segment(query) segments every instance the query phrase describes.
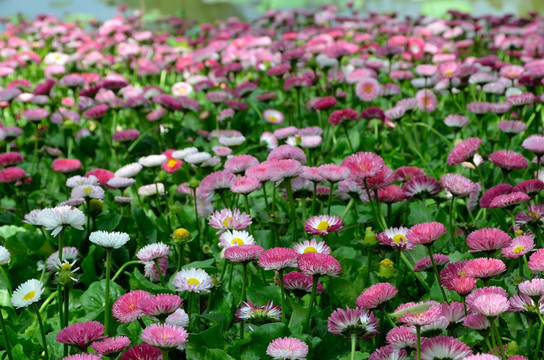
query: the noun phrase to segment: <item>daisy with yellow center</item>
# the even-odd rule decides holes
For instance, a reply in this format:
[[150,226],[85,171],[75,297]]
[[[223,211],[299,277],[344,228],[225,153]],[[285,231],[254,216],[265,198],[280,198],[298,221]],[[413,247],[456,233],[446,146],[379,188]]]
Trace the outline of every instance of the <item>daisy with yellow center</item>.
[[12,305],[16,308],[22,308],[27,307],[39,301],[44,290],[42,282],[36,279],[31,279],[22,284],[14,291],[11,299]]
[[317,253],[330,254],[331,250],[325,243],[324,241],[319,242],[315,239],[310,240],[306,240],[301,243],[295,244],[293,248],[296,252],[300,254],[309,253]]
[[307,233],[315,235],[320,235],[325,236],[332,232],[338,232],[342,228],[343,224],[342,220],[338,216],[322,215],[314,216],[308,219],[305,224],[304,228]]
[[254,245],[255,241],[253,237],[247,231],[243,230],[242,231],[236,230],[226,230],[220,237],[219,247],[226,248],[224,249],[234,246],[250,245]]
[[381,244],[385,246],[398,247],[402,249],[411,249],[415,246],[409,242],[406,238],[406,233],[407,235],[409,229],[404,227],[397,228],[390,228],[379,234],[377,237]]
[[189,268],[191,269],[183,269],[177,273],[174,277],[173,284],[176,288],[177,291],[186,291],[198,293],[204,292],[205,293],[209,293],[211,288],[214,286],[212,278],[205,271],[201,269]]
[[284,120],[284,116],[280,111],[273,109],[268,109],[264,111],[263,111],[262,115],[265,121],[269,123],[278,124],[283,122]]

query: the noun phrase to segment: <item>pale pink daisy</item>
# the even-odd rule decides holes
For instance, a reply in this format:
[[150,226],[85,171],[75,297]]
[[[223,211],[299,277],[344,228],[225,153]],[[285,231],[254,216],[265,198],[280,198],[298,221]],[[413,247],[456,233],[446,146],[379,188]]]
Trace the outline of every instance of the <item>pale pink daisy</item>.
[[141,334],[141,340],[150,345],[155,346],[161,349],[172,349],[184,345],[188,339],[188,333],[181,327],[169,324],[151,324],[144,329]]
[[332,232],[337,232],[343,227],[343,223],[339,216],[321,215],[312,217],[307,220],[304,226],[305,231],[310,234],[317,235],[321,235],[325,236]]

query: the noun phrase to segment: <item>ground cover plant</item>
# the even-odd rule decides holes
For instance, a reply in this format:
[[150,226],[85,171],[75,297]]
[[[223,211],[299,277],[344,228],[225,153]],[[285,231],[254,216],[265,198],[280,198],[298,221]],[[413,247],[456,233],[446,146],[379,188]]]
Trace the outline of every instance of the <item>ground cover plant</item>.
[[208,25],[171,17],[149,25],[122,7],[116,17],[103,23],[68,23],[47,14],[31,20],[6,19],[0,41],[0,359],[352,359],[520,360],[543,358],[544,251],[542,236],[544,127],[544,19],[533,14],[525,18],[470,15],[451,11],[445,19],[360,13],[349,6],[343,13],[331,6],[313,10],[271,11],[251,23],[233,19]]

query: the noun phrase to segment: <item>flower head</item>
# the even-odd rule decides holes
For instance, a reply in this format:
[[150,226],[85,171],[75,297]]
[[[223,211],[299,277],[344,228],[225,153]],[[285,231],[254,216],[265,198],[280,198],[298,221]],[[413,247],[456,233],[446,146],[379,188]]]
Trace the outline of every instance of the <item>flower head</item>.
[[427,245],[431,244],[435,241],[440,237],[446,233],[446,228],[442,223],[434,222],[425,223],[417,224],[411,227],[409,231],[407,232],[406,237],[411,243],[418,245]]
[[31,279],[20,285],[17,288],[12,294],[11,301],[12,305],[16,308],[20,308],[27,307],[39,301],[44,291],[44,287],[42,282],[35,279]]
[[304,226],[305,231],[310,234],[317,235],[327,235],[331,232],[338,232],[339,229],[343,227],[343,223],[339,216],[321,215],[312,217],[307,220]]
[[239,230],[247,228],[252,222],[251,217],[244,212],[240,213],[240,209],[234,209],[234,211],[230,209],[223,209],[219,212],[218,210],[210,217],[209,221],[209,225],[214,228],[219,230],[216,234],[222,233],[226,230]]
[[328,331],[334,334],[343,336],[349,339],[353,333],[359,338],[367,339],[370,338],[378,333],[378,322],[373,313],[359,308],[351,309],[346,306],[346,310],[339,308],[334,311],[328,318]]
[[476,251],[492,252],[496,250],[501,249],[507,246],[512,242],[512,238],[508,234],[503,231],[499,229],[493,228],[485,228],[483,229],[479,229],[474,231],[468,235],[466,240],[468,247]]
[[395,297],[397,295],[398,291],[395,286],[388,283],[378,283],[371,286],[363,292],[359,296],[356,301],[356,305],[364,309],[372,309],[377,308],[381,305]]
[[309,350],[307,344],[300,340],[295,338],[283,337],[285,338],[278,338],[272,341],[268,346],[266,351],[267,355],[275,359],[281,359],[302,360],[306,359]]
[[72,324],[64,328],[57,334],[56,339],[60,343],[78,347],[81,350],[85,350],[93,341],[99,340],[105,337],[104,334],[105,329],[103,325],[96,321],[88,321]]
[[105,248],[118,249],[126,244],[130,239],[129,234],[122,232],[114,232],[98,231],[90,233],[89,240],[94,243]]
[[140,290],[135,290],[127,293],[118,298],[114,303],[112,307],[112,315],[121,323],[129,323],[137,320],[144,316],[143,312],[140,308],[140,304],[143,300],[152,295],[146,291]]
[[256,305],[250,301],[248,302],[244,302],[242,306],[239,307],[235,314],[236,319],[241,322],[249,322],[255,324],[264,324],[264,323],[281,321],[281,308],[270,301],[264,306]]
[[264,251],[261,255],[258,262],[259,266],[266,270],[282,270],[286,268],[292,267],[293,268],[297,266],[297,258],[299,254],[298,252],[292,249],[277,247],[279,248],[274,248]]
[[169,349],[178,347],[184,345],[188,339],[188,333],[181,327],[169,324],[152,324],[144,329],[141,334],[141,340],[150,345],[155,346],[161,349]]
[[186,291],[198,293],[209,293],[211,288],[213,287],[213,282],[212,278],[208,275],[206,271],[201,269],[189,268],[191,269],[183,269],[177,273],[174,277],[173,284],[176,288],[177,291]]
[[341,270],[341,266],[339,262],[332,256],[327,254],[317,253],[307,252],[309,253],[301,254],[298,258],[298,266],[301,271],[304,275],[313,276],[338,276]]

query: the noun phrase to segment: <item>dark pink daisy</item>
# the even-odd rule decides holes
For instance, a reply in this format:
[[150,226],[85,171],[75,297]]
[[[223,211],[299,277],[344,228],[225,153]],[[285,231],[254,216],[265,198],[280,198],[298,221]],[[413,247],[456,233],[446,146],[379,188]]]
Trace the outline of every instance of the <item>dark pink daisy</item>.
[[489,208],[509,208],[528,201],[532,198],[523,192],[513,192],[509,194],[499,195],[493,198],[493,199],[489,205]]
[[119,360],[157,360],[162,359],[162,351],[156,347],[146,344],[139,344],[131,348],[126,351],[120,356]]
[[403,201],[406,197],[405,193],[401,187],[397,185],[390,185],[385,187],[378,190],[378,200],[383,203],[394,203]]
[[353,121],[359,119],[359,115],[357,111],[352,109],[347,108],[349,109],[345,109],[337,110],[333,111],[329,117],[329,124],[333,126],[335,126],[343,123],[349,121]]
[[77,159],[68,159],[58,158],[53,161],[52,166],[53,171],[63,173],[67,173],[79,170],[83,167],[82,166],[81,161]]
[[26,173],[23,169],[16,167],[9,167],[4,169],[0,170],[0,183],[12,183],[22,179],[26,177]]
[[123,295],[116,300],[113,305],[112,310],[112,315],[121,323],[129,323],[137,320],[144,316],[143,312],[140,308],[140,303],[146,298],[152,295],[146,291],[140,290],[134,290]]
[[513,189],[514,192],[522,192],[530,196],[536,195],[537,194],[544,190],[544,182],[538,179],[529,179],[531,180],[526,180],[521,182],[516,185]]
[[449,166],[454,166],[462,163],[466,161],[470,161],[474,155],[478,150],[481,146],[482,140],[478,138],[472,137],[461,142],[454,147],[450,152],[447,159]]
[[491,153],[488,159],[495,165],[507,171],[523,169],[527,168],[529,165],[526,159],[520,154],[513,151],[507,150],[501,150]]
[[5,167],[13,165],[16,165],[22,162],[24,159],[22,155],[16,152],[8,152],[6,153],[1,153],[0,156],[0,167]]
[[[301,273],[296,271],[292,271],[284,275],[284,285],[286,290],[290,290],[294,292],[301,293],[301,297],[305,293],[310,293],[312,290],[312,286],[313,280],[312,276],[307,276]],[[317,294],[324,292],[324,288],[320,282],[318,282],[316,290]],[[279,279],[277,279],[276,284],[280,286]]]
[[469,196],[476,186],[474,182],[463,176],[459,174],[455,173],[449,173],[442,176],[441,179],[442,186],[453,195],[459,197]]
[[442,187],[441,183],[437,180],[428,176],[423,174],[424,175],[418,175],[413,178],[409,180],[404,184],[403,189],[407,197],[412,198],[424,198],[431,197],[438,194],[442,191]]
[[159,294],[157,295],[147,296],[140,301],[138,306],[144,315],[158,318],[163,319],[174,312],[179,308],[180,308],[183,302],[183,299],[176,295],[168,294]]
[[104,332],[105,330],[104,325],[96,321],[88,321],[86,322],[76,323],[68,326],[63,329],[57,334],[56,339],[60,343],[74,346],[83,351],[86,351],[87,347],[94,341],[104,338]]
[[[432,270],[432,264],[431,259],[429,256],[423,258],[417,262],[414,266],[414,272],[420,272],[430,270]],[[438,266],[442,266],[448,264],[450,261],[448,256],[447,255],[439,254],[433,254],[433,258],[436,265]]]
[[468,261],[464,269],[466,276],[487,280],[506,271],[506,266],[503,261],[498,259],[488,258],[476,258]]
[[508,184],[499,184],[489,189],[484,193],[480,199],[479,203],[481,208],[489,208],[490,205],[494,198],[500,195],[507,194],[511,193],[513,189],[512,185]]
[[112,138],[114,141],[123,142],[128,142],[136,140],[140,135],[140,132],[136,129],[128,129],[126,130],[118,131],[114,133]]
[[243,263],[248,262],[259,259],[264,250],[261,246],[257,245],[244,245],[240,246],[234,246],[227,248],[224,252],[224,257],[228,260],[232,262],[239,263]]

